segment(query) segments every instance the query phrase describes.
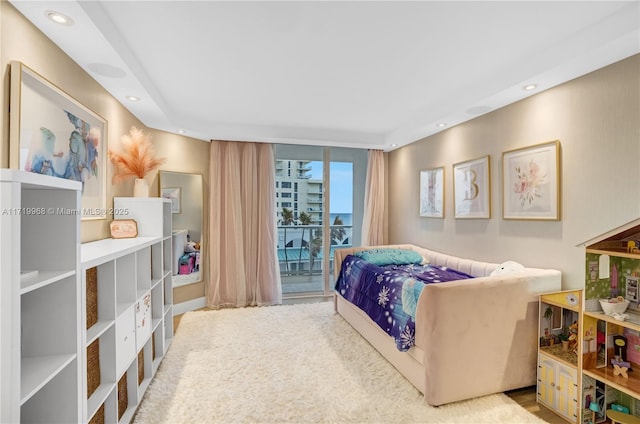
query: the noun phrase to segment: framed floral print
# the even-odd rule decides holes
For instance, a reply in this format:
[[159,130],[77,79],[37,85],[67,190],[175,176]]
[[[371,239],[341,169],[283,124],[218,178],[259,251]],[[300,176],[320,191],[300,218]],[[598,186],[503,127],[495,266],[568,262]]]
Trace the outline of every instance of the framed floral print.
[[534,220],[560,220],[561,191],[560,172],[560,141],[553,141],[545,143],[509,151],[502,153],[503,191],[503,219]]
[[454,206],[455,218],[491,218],[491,211],[490,156],[488,155],[477,159],[455,164],[453,166],[454,194]]
[[420,171],[420,216],[422,217],[443,218],[444,216],[444,167]]
[[171,199],[171,213],[181,213],[181,187],[173,187],[169,188],[164,186],[161,190],[161,198]]

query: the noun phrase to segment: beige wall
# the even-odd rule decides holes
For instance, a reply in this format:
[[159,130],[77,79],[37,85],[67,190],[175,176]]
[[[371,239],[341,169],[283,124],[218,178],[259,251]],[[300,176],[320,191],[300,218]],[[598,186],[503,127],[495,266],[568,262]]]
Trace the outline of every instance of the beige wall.
[[[625,60],[409,145],[389,153],[389,241],[393,243],[413,243],[452,254],[493,262],[514,260],[530,266],[554,268],[563,271],[563,288],[582,288],[584,284],[584,248],[578,245],[609,230],[640,217],[640,54]],[[562,220],[555,222],[503,220],[501,205],[501,152],[553,140],[560,140],[562,152]],[[477,158],[487,154],[491,156],[492,219],[455,220],[453,216],[452,164]],[[419,170],[445,165],[445,219],[419,218]]]
[[[205,205],[207,205],[209,143],[169,133],[148,129],[82,69],[7,2],[0,1],[0,63],[2,67],[2,78],[1,95],[3,103],[3,112],[0,118],[0,127],[2,131],[2,147],[0,151],[0,167],[8,167],[9,137],[9,63],[14,60],[22,62],[102,117],[106,119],[108,125],[107,134],[108,146],[119,148],[120,136],[127,133],[131,126],[138,126],[150,135],[159,156],[169,158],[161,169],[202,174],[205,192]],[[109,237],[109,218],[105,220],[83,221],[81,225],[81,241],[86,242]],[[107,179],[107,207],[111,207],[114,196],[131,196],[133,192],[133,181],[115,185],[111,184],[111,168],[109,164]],[[204,296],[204,283],[180,287],[174,291],[174,301],[177,303]],[[151,186],[150,194],[157,197],[158,189],[157,170],[145,177]],[[204,219],[208,222],[208,208],[205,206]],[[205,281],[209,279],[205,261]]]

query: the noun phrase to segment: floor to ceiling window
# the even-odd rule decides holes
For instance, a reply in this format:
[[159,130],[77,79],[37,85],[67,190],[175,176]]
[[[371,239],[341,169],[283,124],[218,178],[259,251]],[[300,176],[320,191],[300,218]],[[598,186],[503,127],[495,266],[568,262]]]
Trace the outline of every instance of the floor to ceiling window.
[[333,273],[333,253],[336,248],[359,245],[362,218],[366,169],[366,150],[293,145],[276,145],[276,201],[278,232],[278,254],[282,283],[283,298],[302,296],[331,294],[335,280]]

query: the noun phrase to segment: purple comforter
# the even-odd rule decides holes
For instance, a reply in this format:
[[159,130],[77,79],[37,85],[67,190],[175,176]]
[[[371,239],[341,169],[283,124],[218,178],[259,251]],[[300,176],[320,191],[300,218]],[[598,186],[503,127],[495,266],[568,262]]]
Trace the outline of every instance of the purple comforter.
[[388,334],[395,339],[396,347],[401,351],[405,351],[415,344],[415,310],[418,298],[425,284],[436,283],[471,278],[475,277],[449,268],[415,264],[378,266],[352,255],[348,255],[344,260],[334,289],[347,300],[360,308]]

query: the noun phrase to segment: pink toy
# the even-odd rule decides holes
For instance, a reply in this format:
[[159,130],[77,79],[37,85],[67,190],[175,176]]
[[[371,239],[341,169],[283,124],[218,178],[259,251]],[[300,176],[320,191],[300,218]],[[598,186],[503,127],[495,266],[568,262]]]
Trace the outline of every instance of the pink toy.
[[618,272],[616,264],[613,264],[611,272],[611,298],[616,298],[618,295]]

